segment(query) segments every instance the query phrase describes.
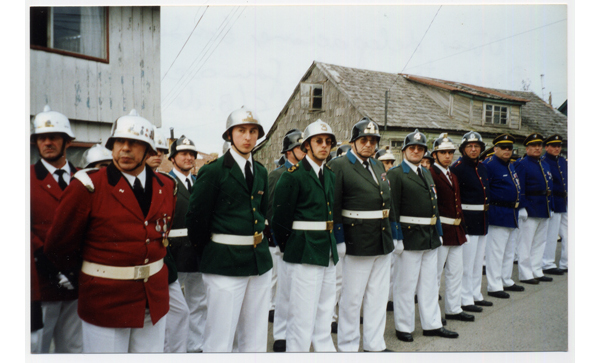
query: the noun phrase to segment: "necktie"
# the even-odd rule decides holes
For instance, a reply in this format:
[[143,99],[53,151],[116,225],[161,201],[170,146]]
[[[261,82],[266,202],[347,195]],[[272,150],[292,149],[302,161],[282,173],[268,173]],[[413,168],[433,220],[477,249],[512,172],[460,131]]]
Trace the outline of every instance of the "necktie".
[[370,171],[369,170],[369,163],[368,161],[364,161],[363,164],[365,166],[366,170]]
[[422,179],[426,186],[428,185],[428,184],[424,177],[422,173],[421,168],[417,168],[418,174],[421,179]]
[[54,174],[58,175],[58,184],[62,191],[63,190],[67,187],[67,184],[63,178],[63,174],[67,172],[66,171],[61,169],[56,169],[58,170],[55,170]]
[[322,169],[320,169],[319,172],[318,176],[321,183],[324,188],[324,177]]
[[192,186],[190,181],[189,178],[186,178],[187,188],[191,195],[192,191]]
[[451,185],[453,185],[451,176],[449,171],[447,171],[447,177]]
[[143,188],[140,180],[136,177],[133,188],[134,194],[142,211],[145,217],[147,215],[149,208],[149,202],[151,202],[151,200],[147,200],[145,196],[145,192],[144,188]]
[[245,167],[245,175],[248,188],[249,191],[252,191],[253,181],[254,180],[251,168],[250,163],[251,162],[247,161]]

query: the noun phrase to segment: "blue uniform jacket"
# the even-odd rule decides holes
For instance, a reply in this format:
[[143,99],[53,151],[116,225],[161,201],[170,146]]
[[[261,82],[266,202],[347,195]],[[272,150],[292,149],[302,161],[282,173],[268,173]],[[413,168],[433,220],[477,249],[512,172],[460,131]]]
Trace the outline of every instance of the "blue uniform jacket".
[[518,211],[519,207],[512,208],[506,205],[513,203],[521,203],[521,197],[519,181],[513,164],[509,162],[505,162],[495,155],[491,156],[482,162],[486,167],[488,175],[489,185],[489,200],[490,204],[489,211],[489,221],[490,225],[513,228],[518,228]]
[[550,213],[553,209],[553,199],[551,193],[553,188],[552,177],[550,170],[550,166],[544,161],[535,159],[528,156],[525,156],[514,163],[521,187],[524,195],[523,202],[520,206],[526,208],[528,217],[546,218],[550,218]]
[[567,161],[562,157],[555,157],[547,153],[542,156],[542,161],[545,161],[550,167],[552,178],[553,187],[552,191],[554,203],[554,212],[559,213],[566,213],[568,202],[567,198],[568,182],[568,176]]
[[[478,205],[486,205],[489,203],[488,198],[488,191],[489,187],[487,171],[485,165],[478,161],[474,161],[467,157],[461,157],[450,167],[450,171],[456,175],[459,180],[461,199],[461,204]],[[489,219],[487,211],[482,211],[466,210],[463,206],[463,214],[465,218],[465,229],[467,235],[486,235],[488,231]]]

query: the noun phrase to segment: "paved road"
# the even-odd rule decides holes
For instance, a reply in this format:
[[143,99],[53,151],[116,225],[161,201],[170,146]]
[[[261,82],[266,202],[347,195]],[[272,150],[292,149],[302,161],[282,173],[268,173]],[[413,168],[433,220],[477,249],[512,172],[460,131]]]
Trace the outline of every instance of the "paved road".
[[[393,312],[387,312],[385,338],[388,349],[399,352],[537,352],[542,351],[561,352],[568,351],[568,274],[561,276],[552,276],[554,281],[531,285],[520,284],[525,287],[525,292],[510,292],[510,299],[500,299],[487,296],[486,289],[487,283],[486,276],[483,276],[482,290],[486,300],[493,302],[495,306],[484,308],[483,313],[472,313],[475,317],[475,322],[448,321],[446,328],[455,331],[460,335],[458,339],[449,339],[423,336],[417,307],[416,328],[413,334],[414,342],[408,343],[399,341],[395,336]],[[272,353],[272,324],[269,324],[269,336],[268,351]],[[514,265],[513,278],[518,277],[517,265]],[[333,333],[333,340],[337,345],[337,336]],[[443,313],[444,305],[442,299],[440,306]],[[442,276],[442,293],[444,281]],[[358,351],[363,351],[361,345]]]

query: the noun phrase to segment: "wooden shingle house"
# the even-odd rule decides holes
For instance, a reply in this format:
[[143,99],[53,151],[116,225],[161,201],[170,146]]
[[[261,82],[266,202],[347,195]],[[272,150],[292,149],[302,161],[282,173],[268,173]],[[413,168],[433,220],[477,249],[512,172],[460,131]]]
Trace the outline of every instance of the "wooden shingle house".
[[[52,110],[60,112],[68,117],[76,138],[67,152],[67,157],[77,165],[83,152],[92,145],[108,138],[112,124],[117,118],[130,112],[133,108],[157,127],[161,127],[160,82],[160,6],[124,7],[37,7],[30,7],[30,120],[48,104]],[[39,159],[36,145],[30,145],[31,164]]]
[[314,62],[304,75],[267,134],[265,140],[255,149],[255,157],[271,170],[275,167],[274,161],[280,158],[282,138],[289,129],[296,128],[301,130],[319,118],[331,125],[338,141],[348,143],[352,126],[365,116],[376,122],[380,127],[381,140],[380,147],[390,146],[397,159],[401,160],[401,150],[405,136],[417,128],[428,136],[429,144],[443,132],[447,132],[457,145],[465,133],[472,130],[480,133],[489,148],[498,134],[509,133],[517,138],[516,152],[522,156],[525,150],[521,143],[530,133],[537,132],[546,135],[559,132],[567,140],[567,117],[553,108],[532,92],[499,90],[450,81],[429,78],[405,74],[398,74],[351,68],[318,62]]

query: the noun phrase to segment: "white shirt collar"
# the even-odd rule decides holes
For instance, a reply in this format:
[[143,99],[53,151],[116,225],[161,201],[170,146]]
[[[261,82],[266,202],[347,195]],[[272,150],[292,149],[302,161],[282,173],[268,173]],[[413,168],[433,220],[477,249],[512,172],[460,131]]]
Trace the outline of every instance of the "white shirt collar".
[[145,190],[146,178],[146,168],[143,168],[141,173],[136,176],[122,172],[122,174],[133,188],[136,177],[140,180],[142,186]]
[[443,167],[439,164],[436,162],[433,164],[437,167],[445,174],[448,172],[448,169]]
[[404,159],[404,160],[409,167],[416,173],[418,174],[417,170],[418,168],[422,168],[420,164],[418,165],[416,165],[412,163],[406,159]]
[[[67,172],[63,174],[63,179],[68,185],[70,182],[71,174],[71,170],[68,161],[66,161],[64,166],[60,169],[65,171]],[[58,169],[43,159],[41,159],[42,164],[43,164],[50,174],[52,174],[53,178],[58,182],[58,175],[53,173]]]
[[321,166],[317,165],[308,155],[305,157],[318,177],[319,173],[319,171],[322,171],[325,164],[325,162],[322,163]]
[[181,180],[184,185],[186,185],[186,179],[189,179],[191,184],[192,186],[193,184],[193,180],[191,177],[191,171],[187,177],[182,173],[179,171],[174,167],[172,169],[175,175]]
[[250,156],[247,160],[232,148],[230,148],[230,153],[240,168],[245,178],[245,166],[247,161],[251,162],[250,163],[251,170],[253,170],[253,165],[252,154],[250,154]]

